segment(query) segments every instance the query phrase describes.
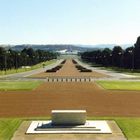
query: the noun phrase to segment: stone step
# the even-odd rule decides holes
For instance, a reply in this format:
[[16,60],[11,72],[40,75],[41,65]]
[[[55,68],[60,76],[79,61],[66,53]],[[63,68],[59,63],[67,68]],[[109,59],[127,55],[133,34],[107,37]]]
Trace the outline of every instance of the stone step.
[[101,129],[91,128],[37,128],[34,130],[39,131],[101,131]]

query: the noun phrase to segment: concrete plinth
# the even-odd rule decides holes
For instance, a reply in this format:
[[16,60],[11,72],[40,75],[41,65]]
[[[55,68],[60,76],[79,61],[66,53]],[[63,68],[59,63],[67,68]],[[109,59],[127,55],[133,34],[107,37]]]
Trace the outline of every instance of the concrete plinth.
[[51,121],[33,121],[27,131],[26,134],[46,134],[44,133],[49,134],[111,134],[112,132],[107,122],[105,121],[94,121],[88,120],[90,121],[85,121],[87,122],[83,125],[53,125]]
[[60,134],[56,133],[56,134],[43,133],[43,136],[41,133],[35,134],[26,134],[26,132],[32,122],[30,121],[24,121],[17,130],[14,135],[12,139],[13,140],[127,140],[123,134],[121,130],[118,126],[115,121],[106,121],[106,122],[110,128],[112,132],[113,133],[103,134],[99,134],[95,133],[89,134],[90,133],[86,134],[87,133],[81,134],[77,134],[73,133],[69,134],[71,133],[66,134],[65,132],[65,134],[59,133]]

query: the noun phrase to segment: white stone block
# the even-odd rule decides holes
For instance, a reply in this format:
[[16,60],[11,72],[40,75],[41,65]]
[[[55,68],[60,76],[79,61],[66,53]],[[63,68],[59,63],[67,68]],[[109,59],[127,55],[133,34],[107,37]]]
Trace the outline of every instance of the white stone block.
[[85,124],[86,120],[86,117],[87,115],[85,110],[53,110],[52,113],[52,124],[55,125],[81,125]]

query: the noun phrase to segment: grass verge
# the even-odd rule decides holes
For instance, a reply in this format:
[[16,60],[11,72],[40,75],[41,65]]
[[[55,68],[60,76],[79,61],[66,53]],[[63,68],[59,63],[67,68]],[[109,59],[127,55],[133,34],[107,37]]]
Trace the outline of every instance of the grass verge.
[[20,125],[22,121],[21,119],[0,119],[0,140],[10,140],[12,137],[14,133]]
[[140,138],[140,118],[130,117],[131,118],[127,117],[95,117],[91,119],[104,120],[115,120],[118,125],[124,134],[127,138],[129,140],[139,140]]
[[[138,76],[140,76],[140,70],[138,69],[139,70],[133,69],[135,70],[122,68],[116,67],[106,67],[100,66],[99,67],[100,69],[105,70],[114,71],[120,73],[131,75]],[[94,65],[92,66],[94,67],[98,67],[98,66]]]
[[[120,117],[97,117],[91,118],[91,117],[87,119],[102,120],[115,120],[116,122],[119,126],[123,132],[124,134],[128,139],[129,140],[138,140],[140,137],[140,118],[136,118]],[[22,121],[26,120],[30,120],[39,119],[41,120],[48,119],[48,116],[47,118],[43,117],[41,118],[42,117],[38,118],[27,118],[11,119],[0,119],[0,140],[10,140],[12,137],[14,133],[18,128],[20,125]]]
[[96,81],[99,85],[106,89],[113,90],[140,90],[140,81]]
[[5,91],[9,90],[7,91],[12,90],[32,90],[38,87],[42,82],[38,81],[8,81],[10,82],[5,81],[4,82],[0,82],[0,89],[1,91]]
[[140,69],[132,69],[134,70],[130,69],[117,67],[111,66],[113,67],[109,66],[106,67],[100,64],[97,64],[92,62],[84,61],[81,59],[79,60],[86,64],[88,64],[92,67],[96,67],[103,70],[115,71],[115,72],[127,74],[129,75],[140,76]]
[[43,65],[46,66],[55,62],[57,61],[55,60],[51,60],[49,61],[43,62],[32,66],[28,68],[24,68],[14,69],[8,70],[7,69],[6,74],[5,73],[5,71],[0,71],[0,75],[4,75],[11,74],[17,73],[24,72],[36,69],[43,67]]

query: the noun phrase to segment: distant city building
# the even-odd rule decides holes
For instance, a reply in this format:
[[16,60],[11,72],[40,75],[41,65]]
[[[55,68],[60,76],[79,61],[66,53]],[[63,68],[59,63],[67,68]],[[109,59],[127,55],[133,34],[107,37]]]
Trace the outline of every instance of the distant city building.
[[76,50],[70,50],[67,49],[58,51],[57,52],[63,55],[77,55],[78,53],[78,51]]

